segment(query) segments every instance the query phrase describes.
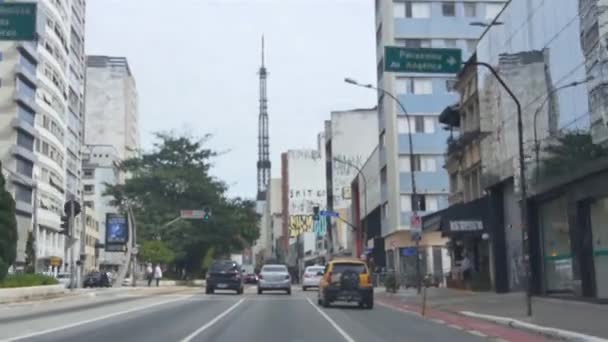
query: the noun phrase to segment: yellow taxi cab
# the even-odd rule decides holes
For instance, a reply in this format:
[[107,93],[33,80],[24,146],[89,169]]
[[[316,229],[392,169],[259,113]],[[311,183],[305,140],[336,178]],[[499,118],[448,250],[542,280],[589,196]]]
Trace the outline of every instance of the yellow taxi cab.
[[374,296],[371,275],[367,266],[363,261],[353,258],[342,258],[332,260],[327,264],[323,272],[318,272],[322,277],[319,287],[318,296],[318,303],[326,308],[333,302],[337,301],[354,302],[358,303],[359,307],[372,309],[374,304]]

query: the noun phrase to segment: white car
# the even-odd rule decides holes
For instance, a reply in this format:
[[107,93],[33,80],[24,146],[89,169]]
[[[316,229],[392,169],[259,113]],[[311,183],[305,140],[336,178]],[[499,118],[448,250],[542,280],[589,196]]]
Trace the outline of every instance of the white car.
[[310,266],[306,267],[302,280],[302,290],[305,291],[309,288],[314,287],[318,288],[323,275],[318,275],[324,272],[324,266],[314,265],[316,266]]
[[66,289],[70,287],[70,273],[58,273],[56,276],[57,281],[61,284],[65,285]]
[[260,271],[259,276],[257,288],[258,294],[262,294],[263,291],[272,290],[279,290],[286,291],[290,296],[291,292],[291,278],[288,271],[287,267],[285,265],[275,264],[271,264],[267,265],[264,265]]

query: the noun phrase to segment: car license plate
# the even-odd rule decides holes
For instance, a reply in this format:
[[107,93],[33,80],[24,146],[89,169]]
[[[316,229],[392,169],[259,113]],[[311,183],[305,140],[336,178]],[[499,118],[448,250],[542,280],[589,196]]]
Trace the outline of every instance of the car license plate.
[[217,284],[217,287],[220,288],[226,288],[229,286],[226,284]]

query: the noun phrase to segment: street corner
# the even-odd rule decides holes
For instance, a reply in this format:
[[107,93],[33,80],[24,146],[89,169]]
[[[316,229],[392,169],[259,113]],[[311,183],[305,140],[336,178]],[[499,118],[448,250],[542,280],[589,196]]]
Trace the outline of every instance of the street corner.
[[456,313],[427,307],[423,315],[421,304],[405,303],[399,299],[399,296],[386,294],[377,297],[376,303],[382,306],[404,313],[417,316],[454,329],[467,332],[475,336],[487,338],[494,341],[535,342],[552,341],[541,335],[490,322],[486,320],[469,317]]

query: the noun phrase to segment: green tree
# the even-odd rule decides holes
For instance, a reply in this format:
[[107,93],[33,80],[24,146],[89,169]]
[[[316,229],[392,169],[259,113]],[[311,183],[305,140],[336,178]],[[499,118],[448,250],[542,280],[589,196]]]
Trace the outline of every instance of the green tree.
[[25,269],[26,273],[34,273],[35,269],[35,265],[34,265],[36,261],[35,258],[35,240],[33,232],[28,232],[28,238],[26,243],[25,256]]
[[143,242],[140,247],[139,254],[140,260],[144,262],[151,262],[155,264],[157,263],[168,264],[173,262],[175,258],[175,254],[163,241],[157,240],[152,240]]
[[547,157],[541,163],[540,175],[547,177],[559,176],[581,168],[581,166],[598,159],[608,157],[608,149],[600,145],[593,143],[591,135],[583,131],[572,131],[564,134],[558,137],[556,143],[547,146],[542,150],[547,153]]
[[[6,277],[8,269],[15,261],[16,257],[16,247],[18,236],[15,209],[15,202],[11,195],[5,188],[5,180],[1,171],[0,173],[0,282]],[[1,162],[0,164],[0,170],[1,170]]]
[[[160,133],[155,136],[158,140],[152,151],[144,153],[139,157],[124,161],[120,167],[131,175],[123,185],[108,185],[107,194],[113,196],[114,204],[123,207],[129,204],[133,210],[138,228],[138,241],[151,241],[160,238],[175,254],[175,263],[178,268],[184,268],[191,272],[200,272],[202,261],[208,250],[213,247],[216,256],[240,249],[256,240],[259,234],[257,227],[259,217],[255,211],[255,203],[247,200],[227,198],[225,183],[209,174],[213,160],[219,153],[205,147],[210,135],[199,139]],[[176,218],[182,209],[200,209],[209,206],[212,210],[212,216],[209,221],[195,220],[181,220],[167,227],[166,223]]]

